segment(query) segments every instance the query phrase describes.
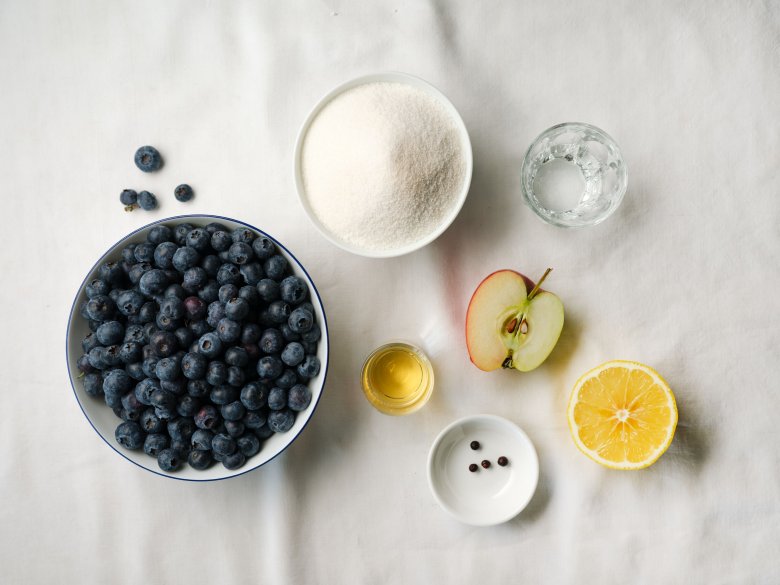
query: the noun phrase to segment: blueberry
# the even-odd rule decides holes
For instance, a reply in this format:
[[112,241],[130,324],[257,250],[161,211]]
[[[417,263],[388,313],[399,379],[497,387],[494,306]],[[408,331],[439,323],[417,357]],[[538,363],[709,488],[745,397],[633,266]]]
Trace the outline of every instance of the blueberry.
[[193,267],[186,270],[183,275],[182,287],[189,292],[196,292],[208,283],[209,281],[208,275],[202,267]]
[[243,243],[251,245],[256,236],[254,232],[247,228],[235,228],[231,233],[231,237],[234,242],[239,243]]
[[132,379],[139,381],[144,379],[147,377],[143,371],[142,364],[141,362],[134,362],[136,363],[131,363],[126,366],[125,370]]
[[157,457],[162,450],[168,448],[170,441],[169,437],[167,435],[160,433],[153,433],[146,436],[143,447],[145,453],[150,456]]
[[119,355],[123,363],[128,364],[139,362],[142,358],[142,346],[138,343],[128,342],[120,345]]
[[199,399],[189,395],[185,395],[178,398],[177,406],[176,409],[178,414],[183,417],[187,417],[191,420],[193,416],[197,413],[200,408],[200,401]]
[[218,252],[226,251],[230,248],[233,243],[231,236],[225,231],[215,231],[211,236],[211,245],[214,250]]
[[179,364],[175,359],[168,357],[169,358],[164,358],[158,361],[156,365],[156,373],[159,380],[164,381],[170,381],[174,380],[178,377],[180,369]]
[[192,247],[187,246],[181,247],[175,251],[172,260],[172,264],[175,269],[182,273],[189,269],[197,266],[200,260],[200,256],[197,250]]
[[135,249],[138,244],[136,243],[130,243],[125,246],[122,251],[122,257],[123,261],[131,265],[135,264],[137,261],[135,257]]
[[215,360],[208,363],[208,366],[206,372],[206,381],[213,386],[218,386],[224,384],[227,380],[227,367],[225,363],[220,361]]
[[301,334],[308,332],[312,328],[314,321],[312,313],[305,309],[297,308],[290,313],[288,320],[288,324],[292,331]]
[[258,429],[266,424],[267,418],[265,412],[261,411],[248,411],[242,420],[242,422],[246,428],[254,430]]
[[288,399],[288,391],[277,387],[271,388],[268,398],[268,407],[272,410],[277,411],[286,407]]
[[214,437],[214,433],[207,429],[198,428],[193,433],[190,440],[191,449],[207,451],[211,450],[211,444]]
[[242,344],[242,347],[246,352],[250,360],[254,362],[262,356],[262,354],[258,345],[253,343],[247,344]]
[[103,395],[103,381],[102,377],[99,373],[93,372],[85,375],[83,379],[84,385],[84,391],[89,395],[95,397]]
[[210,399],[213,404],[222,406],[234,401],[238,398],[239,394],[238,390],[236,388],[226,385],[220,385],[212,389],[209,396]]
[[284,389],[289,389],[293,387],[298,381],[298,377],[296,373],[293,369],[285,369],[282,375],[275,379],[274,385]]
[[133,450],[141,448],[144,442],[144,434],[140,426],[135,422],[130,422],[126,421],[119,424],[115,431],[115,437],[117,442],[122,446],[127,449]]
[[216,301],[209,304],[207,310],[207,315],[206,320],[208,324],[215,328],[218,324],[221,319],[225,318],[225,308],[224,304],[218,301]]
[[165,428],[165,424],[157,417],[153,408],[148,408],[140,415],[139,424],[144,431],[151,434],[162,433]]
[[283,301],[282,300],[271,302],[268,308],[269,316],[273,323],[279,324],[287,322],[293,331],[299,333],[301,332],[295,330],[289,320],[291,313],[291,306]]
[[198,349],[199,353],[208,358],[212,358],[218,356],[222,350],[222,342],[219,336],[214,331],[203,335],[198,342]]
[[246,376],[243,369],[237,366],[229,366],[228,371],[227,381],[228,385],[238,388],[243,387],[246,381]]
[[262,384],[257,382],[250,382],[249,384],[245,385],[240,394],[241,403],[249,410],[258,410],[267,404],[268,392],[268,388]]
[[98,272],[100,279],[115,285],[121,283],[124,279],[124,270],[119,262],[111,261],[101,265]]
[[253,287],[257,285],[264,277],[264,273],[261,265],[255,262],[250,262],[240,266],[239,271],[243,278],[245,283]]
[[195,428],[191,418],[177,418],[177,419],[170,421],[167,426],[167,430],[170,437],[174,440],[185,441],[189,441],[195,430]]
[[206,373],[207,359],[202,355],[198,353],[187,353],[182,360],[181,369],[185,377],[191,380],[200,379],[204,377]]
[[174,408],[165,407],[161,407],[155,406],[154,409],[155,414],[160,420],[164,421],[168,421],[176,418],[177,414]]
[[207,304],[203,300],[196,296],[189,296],[184,299],[183,305],[185,318],[192,321],[199,321],[206,317],[207,309]]
[[89,319],[88,321],[88,325],[90,329],[92,332],[96,332],[97,328],[100,326],[101,322],[96,320]]
[[238,449],[245,457],[253,457],[260,449],[260,442],[256,435],[252,434],[245,434],[240,437],[238,437],[236,441]]
[[216,222],[211,222],[204,227],[210,235],[218,231],[230,232],[230,229],[223,224]]
[[195,228],[188,233],[186,239],[187,245],[193,248],[199,252],[205,252],[210,249],[210,242],[211,238],[209,233],[204,228]]
[[121,400],[121,395],[130,391],[134,387],[134,382],[127,373],[127,372],[121,369],[112,369],[103,380],[103,391],[107,394],[117,395]]
[[167,226],[159,223],[150,229],[147,235],[147,241],[156,246],[164,242],[173,242],[173,231]]
[[230,455],[224,457],[222,464],[225,468],[229,470],[233,470],[238,469],[244,465],[246,461],[245,455],[240,451],[236,451]]
[[293,332],[288,323],[284,323],[279,325],[279,329],[283,336],[284,340],[288,342],[297,341],[301,341],[301,336],[299,333]]
[[163,331],[159,330],[154,332],[150,335],[149,344],[154,355],[160,358],[168,357],[174,354],[178,349],[178,342],[174,334],[168,331]]
[[160,268],[167,269],[173,267],[173,258],[175,254],[180,248],[174,243],[169,241],[165,241],[157,245],[154,252],[154,263]]
[[89,353],[89,351],[96,347],[100,346],[100,343],[97,338],[96,333],[90,332],[82,339],[82,348],[85,353]]
[[177,224],[173,231],[174,235],[174,241],[180,246],[186,246],[186,235],[195,227],[191,224],[187,223]]
[[265,260],[271,257],[275,252],[275,246],[272,240],[264,235],[259,235],[252,243],[253,252],[258,259]]
[[116,306],[114,302],[111,298],[105,295],[97,295],[87,301],[86,311],[90,319],[103,322],[111,319],[115,312]]
[[231,263],[241,266],[248,263],[253,257],[253,252],[250,245],[240,241],[237,241],[230,246],[228,253],[228,257]]
[[120,294],[117,300],[117,308],[121,314],[127,316],[139,314],[144,304],[144,299],[141,294],[134,290],[128,290]]
[[241,436],[245,433],[245,429],[244,424],[240,421],[230,421],[228,420],[224,422],[225,430],[229,436],[233,438],[237,438]]
[[241,333],[241,325],[235,321],[228,318],[223,318],[217,323],[216,331],[221,341],[228,343],[236,342],[239,338]]
[[140,262],[133,265],[128,273],[128,277],[130,281],[133,285],[137,285],[144,274],[154,268],[150,262]]
[[295,276],[289,276],[284,278],[280,284],[280,291],[281,299],[288,303],[297,305],[306,298],[308,291],[307,285],[303,279]]
[[153,146],[146,145],[137,149],[134,156],[134,161],[137,167],[144,172],[151,172],[159,170],[163,163],[160,153]]
[[262,333],[262,329],[257,324],[253,323],[247,323],[243,326],[241,335],[240,340],[242,344],[252,344],[258,342]]
[[234,401],[222,406],[220,410],[222,416],[224,420],[237,421],[242,419],[246,411],[244,405],[239,401]]
[[152,263],[154,260],[154,252],[157,247],[153,244],[148,242],[144,242],[136,246],[134,250],[134,257],[138,263]]
[[110,292],[111,288],[110,284],[102,279],[96,278],[86,285],[85,290],[86,294],[89,299],[93,298],[99,295],[106,295]]
[[297,342],[288,343],[281,354],[281,359],[287,366],[296,366],[304,360],[305,354],[303,346]]
[[238,297],[240,298],[232,298],[225,303],[225,314],[227,318],[236,321],[240,321],[246,318],[250,309],[249,304],[245,299]]
[[280,284],[269,278],[264,278],[257,283],[257,289],[261,299],[267,303],[270,303],[281,298],[280,293]]
[[171,318],[159,312],[156,317],[155,323],[160,330],[168,332],[173,332],[180,326],[179,321],[171,319]]
[[282,433],[291,429],[295,421],[295,416],[294,412],[287,409],[278,411],[274,411],[269,414],[267,424],[271,431],[278,433]]
[[311,342],[303,341],[301,342],[307,354],[310,354],[315,355],[317,350],[317,344]]
[[183,318],[185,314],[185,308],[184,303],[181,299],[173,296],[164,299],[159,306],[160,314],[174,320]]
[[189,323],[188,327],[193,333],[196,339],[196,345],[198,339],[203,335],[211,331],[211,328],[205,320],[199,321],[193,321]]
[[288,396],[288,407],[294,411],[304,411],[309,405],[312,398],[312,392],[308,386],[301,384],[297,384],[290,389]]
[[162,269],[153,269],[144,273],[139,282],[139,288],[142,293],[148,296],[153,296],[162,293],[169,284],[168,279]]
[[213,458],[210,451],[198,450],[192,450],[188,455],[188,462],[191,467],[196,470],[204,470],[209,468],[213,463]]
[[214,280],[210,280],[207,284],[198,291],[198,297],[208,304],[217,300],[218,300],[218,294],[219,284]]
[[142,325],[133,324],[135,325],[128,325],[125,329],[125,334],[123,340],[125,342],[130,342],[142,344],[146,343],[148,341],[144,333]]
[[269,354],[277,353],[281,352],[284,346],[284,341],[281,332],[276,329],[270,328],[263,331],[259,341],[259,347],[264,353]]
[[216,279],[219,284],[222,285],[229,283],[237,285],[241,283],[242,277],[238,267],[231,263],[225,263],[220,268],[217,274]]
[[210,430],[218,426],[220,422],[220,416],[215,407],[211,405],[207,405],[202,407],[194,417],[193,419],[195,424],[198,428]]
[[184,348],[189,348],[195,339],[195,336],[191,329],[181,326],[174,331],[179,347]]
[[135,387],[134,394],[140,403],[148,406],[152,404],[151,399],[153,393],[161,388],[156,380],[149,378],[147,378],[140,381]]
[[187,384],[187,391],[188,395],[195,397],[204,397],[208,395],[211,390],[210,385],[203,379],[197,379],[195,380],[190,380]]
[[263,265],[263,269],[268,277],[275,280],[281,280],[287,270],[288,264],[287,260],[283,256],[276,254],[266,259]]
[[158,360],[156,357],[151,357],[143,360],[142,364],[142,368],[145,375],[149,378],[156,379],[156,364]]
[[274,434],[274,432],[268,425],[267,420],[266,423],[258,428],[253,430],[256,436],[262,441],[268,438]]
[[301,339],[306,342],[311,343],[316,343],[321,337],[321,331],[317,323],[313,323],[311,327],[308,331],[301,333]]
[[217,274],[222,262],[218,257],[212,254],[210,254],[203,257],[200,264],[201,268],[205,270],[209,277],[216,278]]
[[151,404],[156,407],[168,409],[175,408],[176,403],[176,399],[173,394],[162,389],[158,388],[151,393],[150,400]]
[[135,190],[129,189],[124,189],[120,194],[120,201],[123,205],[127,206],[131,206],[137,203],[138,198],[138,194]]
[[173,472],[178,470],[182,465],[183,461],[179,453],[174,448],[167,448],[159,451],[157,458],[158,464],[161,469],[166,472]]
[[212,451],[221,455],[227,456],[233,453],[237,450],[237,446],[235,440],[231,437],[229,435],[220,433],[214,436],[212,440]]
[[[161,389],[170,393],[176,396],[181,396],[185,394],[187,389],[187,380],[179,377],[173,380],[161,380],[159,381]],[[173,359],[171,358],[165,358],[168,359]]]
[[218,297],[219,301],[224,304],[233,299],[237,298],[239,290],[237,286],[231,283],[222,285],[219,289]]
[[299,376],[307,379],[314,378],[320,372],[320,361],[315,355],[307,355],[302,363],[298,365],[296,370]]
[[309,312],[313,315],[315,315],[315,311],[313,306],[310,301],[305,301],[299,305],[299,309],[300,308]]
[[229,347],[225,353],[225,363],[231,366],[245,367],[249,362],[249,358],[246,350],[242,347]]
[[100,343],[105,346],[117,344],[123,341],[124,337],[124,327],[119,321],[109,321],[100,325],[96,333],[97,338]]
[[282,373],[283,369],[283,364],[280,359],[274,356],[265,356],[258,361],[257,366],[257,373],[261,379],[273,379],[278,378]]
[[187,184],[181,184],[176,187],[174,191],[174,195],[177,201],[184,202],[190,201],[194,195],[193,189]]
[[138,198],[138,202],[141,208],[148,211],[155,209],[157,206],[157,201],[156,197],[153,193],[144,190],[140,192]]
[[172,439],[171,442],[170,448],[177,453],[182,460],[186,460],[188,456],[192,449],[191,449],[189,438],[185,440],[183,439]]

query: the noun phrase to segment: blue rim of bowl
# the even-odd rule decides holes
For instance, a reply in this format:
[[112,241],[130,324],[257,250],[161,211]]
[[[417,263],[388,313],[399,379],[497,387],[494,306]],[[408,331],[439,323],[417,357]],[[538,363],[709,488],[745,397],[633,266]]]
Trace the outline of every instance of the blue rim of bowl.
[[[342,82],[322,96],[309,111],[297,133],[293,155],[293,172],[297,195],[300,203],[310,221],[324,238],[339,248],[356,255],[371,258],[395,258],[415,252],[433,243],[453,225],[462,210],[469,195],[473,178],[473,149],[468,129],[459,111],[448,97],[437,87],[419,76],[396,70],[387,70],[362,75]],[[396,249],[377,251],[365,250],[342,239],[325,227],[313,211],[306,197],[300,170],[303,145],[310,126],[325,106],[343,93],[355,87],[377,81],[387,81],[392,78],[392,82],[406,84],[411,82],[422,85],[431,93],[447,108],[452,110],[456,124],[462,132],[467,153],[468,171],[464,179],[464,192],[457,206],[453,209],[451,218],[425,237],[411,244]]]
[[[612,215],[622,203],[628,188],[628,166],[623,156],[621,148],[612,136],[599,127],[583,122],[563,122],[552,126],[544,130],[531,142],[524,155],[520,170],[521,194],[523,201],[532,212],[546,224],[567,229],[580,229],[588,227],[593,227],[602,223]],[[626,186],[617,201],[605,215],[589,223],[581,225],[572,225],[553,218],[544,214],[534,202],[526,190],[523,178],[527,168],[529,156],[533,148],[543,136],[552,131],[567,126],[578,126],[586,128],[604,136],[615,148],[622,159]]]
[[105,258],[109,252],[105,252],[91,267],[82,281],[74,298],[68,319],[65,340],[66,345],[65,352],[69,380],[76,400],[82,412],[92,428],[104,443],[126,460],[138,467],[153,474],[166,478],[198,483],[213,482],[231,479],[254,471],[272,461],[284,452],[300,435],[309,423],[315,412],[324,391],[329,367],[330,355],[330,342],[326,312],[320,295],[313,280],[303,265],[291,251],[274,237],[263,230],[257,228],[246,222],[229,217],[209,214],[188,214],[164,218],[150,223],[138,228],[126,235],[109,247],[109,251],[121,243],[146,229],[158,224],[195,218],[209,218],[225,220],[240,224],[268,237],[294,259],[297,264],[306,275],[311,283],[322,311],[326,342],[327,356],[322,382],[322,388],[304,424],[296,435],[275,455],[261,464],[236,474],[218,478],[198,479],[179,477],[159,472],[139,464],[114,447],[97,429],[84,409],[73,382],[74,377],[71,368],[71,358],[69,350],[71,323],[76,312],[76,306],[87,281],[89,277]]

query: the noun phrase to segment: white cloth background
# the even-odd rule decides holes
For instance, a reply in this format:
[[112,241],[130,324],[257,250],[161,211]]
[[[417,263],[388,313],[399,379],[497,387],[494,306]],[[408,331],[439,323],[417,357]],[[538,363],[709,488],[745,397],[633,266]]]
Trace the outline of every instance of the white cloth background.
[[[0,180],[1,224],[0,561],[3,583],[635,583],[780,583],[780,429],[779,425],[780,153],[780,6],[775,2],[426,2],[420,1],[202,2],[7,0],[0,3]],[[69,387],[63,352],[67,314],[78,284],[97,256],[124,234],[153,219],[185,212],[212,212],[243,219],[282,239],[307,267],[323,295],[333,338],[331,369],[323,399],[309,426],[288,452],[264,468],[230,481],[200,485],[168,480],[140,470],[109,450],[85,421]],[[318,235],[295,199],[291,156],[298,126],[319,97],[345,79],[380,70],[400,70],[421,76],[440,88],[460,110],[473,139],[475,170],[471,193],[459,218],[439,240],[417,253],[391,260],[364,259],[340,251]],[[522,426],[536,444],[542,465],[539,489],[527,510],[508,524],[485,529],[463,526],[441,511],[429,493],[424,471],[428,449],[438,431],[457,417],[480,412],[499,413]],[[576,377],[604,360],[635,359],[655,366],[671,385],[679,401],[680,424],[670,451],[648,471],[621,473],[602,468],[579,453],[568,434],[564,407]],[[629,169],[629,192],[617,213],[597,228],[571,232],[544,225],[521,203],[519,173],[523,153],[536,134],[561,121],[584,121],[602,127],[621,144]],[[537,278],[548,265],[555,268],[546,285],[566,306],[566,327],[551,359],[534,373],[482,373],[469,363],[463,335],[465,309],[475,286],[490,271],[509,266]],[[374,412],[361,393],[357,374],[368,349],[396,337],[419,340],[436,366],[436,392],[425,410],[402,419]],[[124,187],[153,190],[163,202],[155,213],[123,213],[117,196]],[[131,154],[139,144],[156,144],[167,160],[163,172],[145,176],[134,168]],[[171,188],[186,180],[198,191],[191,205],[174,202]]]

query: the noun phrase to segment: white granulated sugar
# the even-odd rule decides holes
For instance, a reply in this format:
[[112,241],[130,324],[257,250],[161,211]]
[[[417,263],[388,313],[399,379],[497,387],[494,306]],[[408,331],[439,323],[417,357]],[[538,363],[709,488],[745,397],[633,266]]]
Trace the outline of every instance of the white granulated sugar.
[[412,244],[431,234],[452,210],[462,189],[466,168],[459,131],[451,114],[440,101],[420,89],[402,83],[376,82],[358,86],[339,95],[324,107],[313,121],[304,139],[301,164],[304,190],[312,211],[329,232],[345,242],[370,251],[397,249]]

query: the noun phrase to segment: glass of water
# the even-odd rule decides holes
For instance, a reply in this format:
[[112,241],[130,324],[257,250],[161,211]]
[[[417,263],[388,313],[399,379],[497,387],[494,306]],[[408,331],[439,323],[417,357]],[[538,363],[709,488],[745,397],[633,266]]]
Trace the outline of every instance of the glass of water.
[[535,213],[546,222],[561,227],[583,227],[598,224],[612,214],[622,201],[627,187],[627,168],[617,144],[611,137],[597,127],[582,123],[564,123],[552,127],[541,134],[530,146],[524,158],[521,173],[523,198]]

